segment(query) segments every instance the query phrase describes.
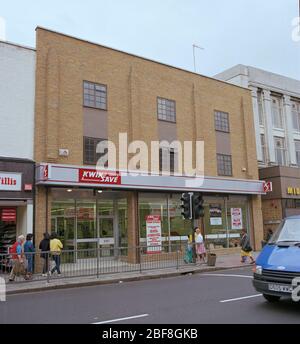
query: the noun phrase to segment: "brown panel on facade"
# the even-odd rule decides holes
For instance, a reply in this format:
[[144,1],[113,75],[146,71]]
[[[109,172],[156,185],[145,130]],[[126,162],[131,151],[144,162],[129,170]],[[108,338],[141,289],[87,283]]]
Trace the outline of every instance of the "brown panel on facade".
[[87,137],[90,137],[106,139],[108,138],[108,116],[107,111],[83,107],[83,135]]
[[216,132],[216,153],[218,154],[231,155],[231,147],[230,134],[228,133],[217,131]]
[[166,140],[169,142],[173,142],[171,141],[177,140],[177,130],[176,123],[174,123],[162,121],[159,120],[158,123],[158,137],[160,141],[162,140]]

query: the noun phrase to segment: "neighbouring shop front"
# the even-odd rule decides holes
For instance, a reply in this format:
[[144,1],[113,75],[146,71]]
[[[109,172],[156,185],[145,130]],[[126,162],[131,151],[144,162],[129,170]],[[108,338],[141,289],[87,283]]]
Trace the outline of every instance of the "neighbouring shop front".
[[0,254],[7,254],[9,248],[15,241],[17,236],[22,234],[26,236],[27,233],[33,233],[33,216],[34,202],[33,197],[34,191],[34,179],[35,167],[33,161],[18,159],[0,158]]
[[266,233],[268,229],[275,230],[283,218],[295,215],[300,215],[300,169],[295,167],[287,167],[275,166],[273,167],[264,168],[259,171],[260,178],[272,183],[272,191],[262,197],[262,203],[264,227],[264,232]]
[[[203,221],[199,223],[203,229],[207,246],[212,250],[238,247],[241,230],[245,228],[253,239],[254,235],[254,224],[252,210],[253,196],[263,194],[263,183],[259,181],[240,181],[212,178],[207,178],[202,184],[195,187],[185,178],[180,177],[150,176],[132,176],[127,173],[111,172],[98,172],[90,168],[43,164],[37,167],[37,182],[40,192],[46,192],[46,204],[38,204],[48,209],[48,215],[49,231],[55,231],[63,241],[66,249],[73,250],[86,250],[85,257],[91,249],[91,255],[95,255],[96,248],[100,248],[101,255],[108,257],[120,255],[120,248],[143,246],[146,253],[171,252],[186,242],[192,231],[192,226],[191,222],[182,218],[181,199],[182,192],[188,191],[201,192],[204,198],[205,214]],[[214,192],[219,187],[219,193]]]

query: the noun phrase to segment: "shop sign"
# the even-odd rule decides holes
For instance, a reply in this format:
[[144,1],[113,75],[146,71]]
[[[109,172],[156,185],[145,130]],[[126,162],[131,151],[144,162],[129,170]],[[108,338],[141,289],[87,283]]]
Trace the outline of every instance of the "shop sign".
[[25,184],[24,186],[24,190],[27,191],[32,191],[32,184]]
[[221,226],[222,224],[222,206],[219,204],[212,204],[209,206],[210,216],[210,225],[213,226]]
[[3,208],[1,214],[1,220],[4,222],[16,222],[16,208]]
[[161,253],[162,249],[161,225],[161,217],[158,215],[148,215],[146,219],[146,229],[147,249],[147,253],[150,254]]
[[231,229],[234,230],[239,230],[243,229],[242,208],[231,208]]
[[22,181],[21,173],[12,173],[0,172],[0,190],[5,191],[21,191],[21,179]]
[[99,171],[95,169],[84,169],[80,168],[79,171],[79,182],[84,183],[101,184],[120,185],[121,183],[121,176],[118,172],[100,171]]
[[289,195],[300,196],[300,189],[298,186],[297,188],[293,187],[288,187],[287,190],[287,194]]
[[263,189],[264,187],[264,192],[266,193],[274,191],[273,190],[273,186],[272,182],[264,182]]

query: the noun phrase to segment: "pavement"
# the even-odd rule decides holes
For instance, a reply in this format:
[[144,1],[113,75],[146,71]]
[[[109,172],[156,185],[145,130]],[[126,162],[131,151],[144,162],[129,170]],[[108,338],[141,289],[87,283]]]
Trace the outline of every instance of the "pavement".
[[[6,285],[6,291],[7,295],[23,293],[72,288],[108,284],[121,283],[133,281],[147,280],[152,279],[169,278],[183,275],[210,272],[227,269],[233,269],[241,267],[250,266],[249,264],[242,264],[240,261],[240,254],[232,254],[230,255],[217,256],[216,265],[212,267],[205,264],[188,264],[183,266],[170,268],[146,270],[141,272],[130,272],[120,273],[104,274],[97,278],[96,276],[86,277],[88,276],[76,277],[58,278],[52,277],[48,284],[47,279],[38,279],[31,281],[9,282]],[[253,253],[254,259],[259,253]]]
[[[252,287],[252,270],[249,266],[230,270],[224,270],[205,272],[198,274],[189,274],[165,278],[104,285],[99,285],[61,290],[49,290],[27,294],[8,295],[7,302],[0,302],[0,324],[7,324],[11,323],[18,324],[94,324],[99,327],[100,334],[102,327],[99,325],[106,324],[126,325],[131,324],[177,324],[179,329],[186,324],[279,324],[283,323],[292,324],[300,324],[300,304],[284,299],[278,303],[270,304]],[[233,338],[236,333],[232,333]]]

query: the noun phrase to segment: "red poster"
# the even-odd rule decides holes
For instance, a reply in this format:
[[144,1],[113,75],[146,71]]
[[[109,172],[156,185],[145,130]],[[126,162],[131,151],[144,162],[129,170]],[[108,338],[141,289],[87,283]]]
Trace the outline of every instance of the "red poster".
[[1,220],[4,222],[16,222],[16,208],[3,208],[1,214]]
[[118,172],[100,171],[99,171],[95,169],[79,169],[79,182],[83,183],[104,184],[109,184],[120,185],[121,183],[121,176]]

